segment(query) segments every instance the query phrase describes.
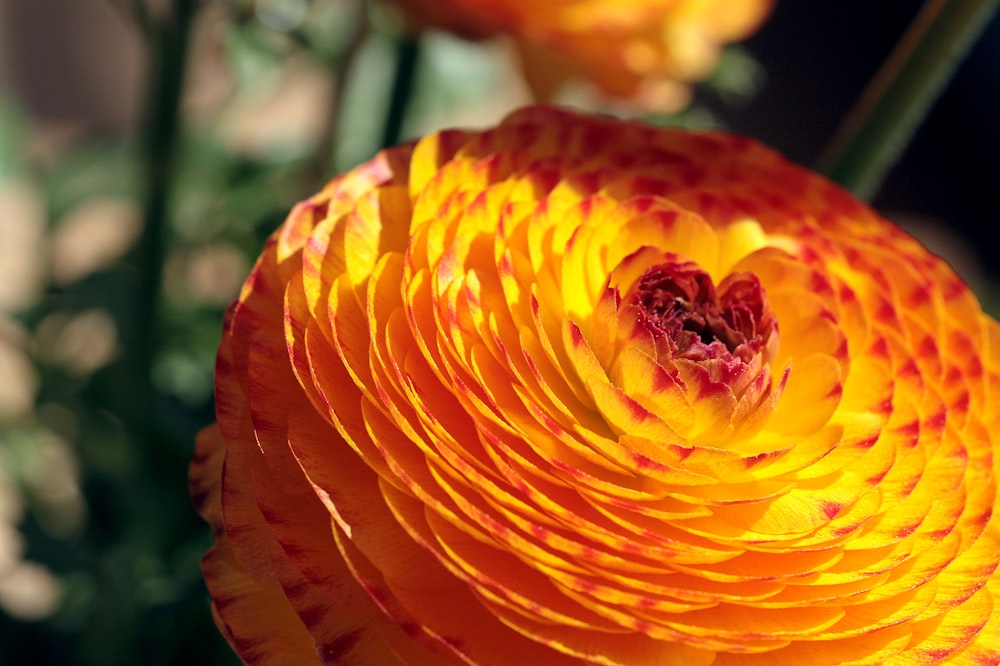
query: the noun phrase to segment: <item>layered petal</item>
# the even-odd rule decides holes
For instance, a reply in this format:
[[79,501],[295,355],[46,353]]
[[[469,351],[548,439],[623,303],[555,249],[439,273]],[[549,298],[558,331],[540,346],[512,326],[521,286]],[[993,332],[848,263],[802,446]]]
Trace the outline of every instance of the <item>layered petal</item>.
[[439,133],[381,154],[298,206],[268,244],[227,319],[217,369],[218,427],[203,434],[191,471],[193,496],[217,538],[203,565],[221,630],[247,663],[288,663],[691,664],[995,663],[995,572],[1000,556],[994,440],[1000,430],[1000,331],[949,267],[908,236],[829,183],[741,136],[659,129],[538,107],[517,112],[491,131]]

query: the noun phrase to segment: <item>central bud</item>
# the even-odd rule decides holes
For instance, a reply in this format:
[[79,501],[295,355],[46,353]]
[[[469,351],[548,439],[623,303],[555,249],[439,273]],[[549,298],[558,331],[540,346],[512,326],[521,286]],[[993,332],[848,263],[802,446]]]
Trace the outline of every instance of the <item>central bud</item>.
[[667,341],[675,357],[697,361],[728,356],[736,358],[748,364],[767,344],[776,329],[776,321],[767,304],[764,292],[756,276],[750,273],[732,273],[716,287],[709,274],[692,262],[668,261],[646,269],[633,287],[631,300],[638,310],[638,322],[658,341]]

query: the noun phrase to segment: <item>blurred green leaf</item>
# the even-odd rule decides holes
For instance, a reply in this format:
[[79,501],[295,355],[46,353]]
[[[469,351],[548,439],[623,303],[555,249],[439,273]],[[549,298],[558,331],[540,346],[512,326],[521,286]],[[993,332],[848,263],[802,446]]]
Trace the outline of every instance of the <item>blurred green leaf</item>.
[[0,90],[0,181],[18,174],[24,167],[21,157],[22,139],[25,133],[25,120],[23,116],[5,96]]
[[729,106],[739,106],[748,102],[758,93],[763,85],[766,74],[759,62],[741,45],[730,45],[723,50],[718,65],[711,76],[703,85],[717,94]]
[[[388,106],[389,91],[385,85],[372,85],[372,82],[386,81],[394,66],[392,37],[382,33],[372,33],[362,46],[356,56],[346,82],[344,94],[337,120],[340,126],[337,133],[340,142],[335,148],[335,164],[337,172],[342,172],[372,157],[379,147],[384,121],[384,111]],[[372,109],[378,109],[378,113],[373,113]]]
[[127,143],[105,143],[82,144],[73,148],[53,165],[45,176],[52,219],[56,219],[76,204],[88,198],[99,196],[118,196],[133,200],[138,198],[140,187],[138,171],[139,158],[134,145]]

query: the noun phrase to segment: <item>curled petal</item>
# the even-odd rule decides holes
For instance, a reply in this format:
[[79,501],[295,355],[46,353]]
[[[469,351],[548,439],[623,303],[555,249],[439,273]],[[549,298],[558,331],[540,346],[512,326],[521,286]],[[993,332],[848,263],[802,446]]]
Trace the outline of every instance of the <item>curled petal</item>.
[[217,425],[201,434],[190,471],[191,496],[217,539],[202,563],[220,630],[247,663],[700,664],[996,663],[1000,613],[995,602],[1000,533],[996,524],[1000,379],[1000,329],[948,267],[903,233],[831,185],[750,140],[716,133],[687,133],[533,107],[484,132],[444,132],[383,153],[296,207],[266,246],[227,317],[216,368]]

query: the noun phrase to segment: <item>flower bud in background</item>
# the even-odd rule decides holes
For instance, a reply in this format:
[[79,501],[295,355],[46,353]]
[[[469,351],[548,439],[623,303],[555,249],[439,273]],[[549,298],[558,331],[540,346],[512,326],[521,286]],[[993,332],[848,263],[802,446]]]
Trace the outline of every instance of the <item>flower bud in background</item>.
[[565,81],[578,77],[591,81],[602,94],[651,111],[664,112],[678,111],[688,103],[691,94],[687,84],[707,78],[712,73],[724,45],[749,37],[765,19],[773,4],[768,0],[628,0],[620,2],[604,2],[592,0],[563,0],[559,2],[528,2],[521,0],[395,0],[414,26],[439,27],[473,39],[499,33],[509,35],[515,40],[527,82],[539,100],[551,100]]
[[998,663],[1000,628],[994,439],[1000,431],[1000,328],[946,263],[843,191],[746,137],[648,127],[538,107],[521,110],[490,131],[445,131],[381,153],[297,206],[268,243],[226,320],[216,375],[218,425],[202,432],[191,468],[191,493],[217,538],[203,565],[219,628],[247,663],[568,664],[691,664]]

